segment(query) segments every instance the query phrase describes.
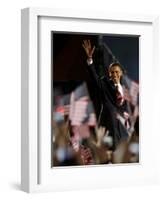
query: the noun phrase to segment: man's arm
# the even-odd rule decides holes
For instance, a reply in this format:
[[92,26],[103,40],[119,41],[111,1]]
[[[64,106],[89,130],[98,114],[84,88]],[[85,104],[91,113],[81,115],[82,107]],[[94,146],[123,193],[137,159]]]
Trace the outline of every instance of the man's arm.
[[93,60],[93,56],[95,48],[95,46],[92,47],[90,40],[84,40],[82,45],[84,49],[87,56],[87,60],[88,70],[90,73],[90,74],[94,80],[95,80],[98,85],[99,85],[99,78],[94,65]]
[[89,60],[91,59],[87,59],[87,66],[88,64],[87,68],[89,72],[90,76],[91,74],[92,79],[94,79],[99,86],[99,84],[100,79],[96,71],[93,61],[93,59]]

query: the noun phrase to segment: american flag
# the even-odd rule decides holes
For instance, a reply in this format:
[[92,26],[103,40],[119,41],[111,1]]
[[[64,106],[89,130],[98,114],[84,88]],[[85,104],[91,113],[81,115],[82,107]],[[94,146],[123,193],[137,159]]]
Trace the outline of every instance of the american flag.
[[70,106],[73,106],[70,108],[72,108],[70,117],[71,123],[71,125],[81,125],[85,118],[87,117],[86,112],[87,107],[88,103],[87,97],[83,97],[78,100],[72,103],[74,104]]
[[[80,141],[83,139],[91,137],[90,136],[90,126],[95,126],[96,124],[96,117],[94,111],[93,105],[88,94],[88,91],[85,83],[83,83],[83,84],[79,86],[71,93],[70,102],[69,117],[71,126],[72,126],[73,137],[71,141],[72,143],[72,145],[75,150],[78,149]],[[84,161],[84,165],[85,164],[91,163],[90,160],[90,158],[88,159],[89,161],[86,161],[87,160],[86,156],[87,152],[85,150],[81,150],[81,155],[85,161]]]
[[96,116],[94,108],[92,101],[90,101],[88,102],[87,111],[87,117],[88,115],[87,124],[90,126],[96,126],[97,123]]
[[131,101],[132,105],[136,106],[138,102],[139,87],[138,83],[137,83],[133,81],[131,81],[131,83],[129,91],[131,97]]
[[96,117],[94,111],[93,104],[89,97],[87,88],[85,83],[81,84],[76,90],[72,92],[70,100],[70,112],[69,116],[72,125],[81,125],[82,123],[86,123],[91,126],[95,126],[96,122]]
[[85,82],[84,82],[76,88],[71,92],[67,94],[62,95],[60,94],[56,96],[54,101],[55,103],[54,108],[54,112],[56,112],[63,116],[68,116],[71,125],[74,126],[80,125],[84,123],[89,125],[90,126],[95,126],[96,124],[96,116],[94,110],[93,104],[91,100],[90,99],[87,87]]
[[82,159],[84,165],[89,165],[94,164],[94,161],[92,153],[90,149],[91,148],[86,147],[81,145],[80,148],[80,155]]
[[125,87],[124,92],[125,99],[129,101],[133,106],[136,106],[138,103],[139,87],[139,84],[136,82],[132,80],[126,75],[124,78],[125,82],[127,87]]

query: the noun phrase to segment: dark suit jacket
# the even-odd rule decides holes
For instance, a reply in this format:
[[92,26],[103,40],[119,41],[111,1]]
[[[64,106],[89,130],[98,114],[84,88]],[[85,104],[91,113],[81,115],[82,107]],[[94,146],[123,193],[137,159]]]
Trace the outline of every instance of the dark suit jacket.
[[100,98],[100,101],[103,106],[102,115],[101,113],[100,121],[99,125],[104,126],[109,130],[109,134],[113,137],[113,149],[115,149],[118,143],[122,140],[128,138],[128,134],[126,129],[124,125],[117,119],[117,114],[121,115],[122,116],[124,112],[128,112],[127,107],[127,103],[125,100],[122,106],[118,106],[116,102],[116,89],[113,83],[107,76],[99,77],[96,71],[94,64],[92,64],[88,66],[88,70],[98,89],[99,94]]

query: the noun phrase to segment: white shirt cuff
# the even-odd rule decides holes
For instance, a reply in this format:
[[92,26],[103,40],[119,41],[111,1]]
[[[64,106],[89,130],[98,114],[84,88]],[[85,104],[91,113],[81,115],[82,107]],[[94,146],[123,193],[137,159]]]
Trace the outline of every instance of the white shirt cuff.
[[89,65],[93,64],[93,59],[92,58],[88,58],[87,61],[88,66]]

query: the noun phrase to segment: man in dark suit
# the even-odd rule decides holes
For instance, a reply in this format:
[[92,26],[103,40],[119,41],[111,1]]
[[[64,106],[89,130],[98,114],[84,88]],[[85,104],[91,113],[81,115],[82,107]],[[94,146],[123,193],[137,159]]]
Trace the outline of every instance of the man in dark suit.
[[123,84],[122,85],[122,80],[123,72],[120,64],[116,62],[109,65],[106,76],[100,77],[99,76],[94,65],[93,58],[95,47],[96,46],[92,47],[91,44],[90,40],[84,40],[83,43],[83,47],[86,53],[87,57],[88,71],[89,71],[92,78],[95,82],[99,92],[101,101],[101,107],[102,107],[100,115],[100,121],[99,125],[105,127],[109,131],[109,135],[112,136],[113,140],[113,144],[112,149],[115,150],[118,143],[122,140],[126,140],[128,137],[128,133],[127,129],[129,128],[129,116],[127,108],[127,101],[125,100]]

